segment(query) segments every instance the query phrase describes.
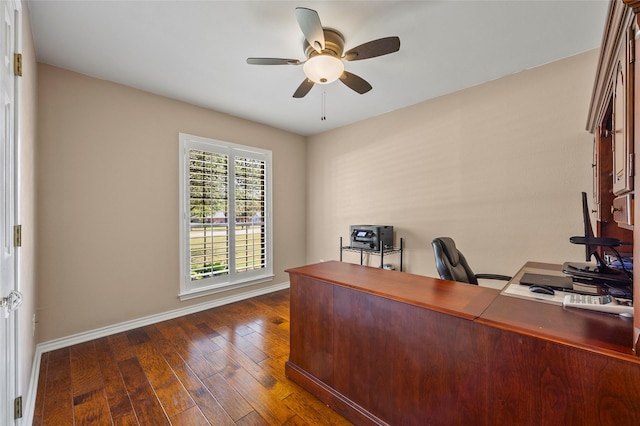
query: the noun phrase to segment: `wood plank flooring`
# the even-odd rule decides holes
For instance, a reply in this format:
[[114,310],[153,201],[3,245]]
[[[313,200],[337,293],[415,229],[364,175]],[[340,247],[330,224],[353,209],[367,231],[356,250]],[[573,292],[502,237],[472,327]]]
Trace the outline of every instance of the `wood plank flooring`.
[[350,425],[346,420],[285,377],[284,366],[289,350],[289,291],[285,290],[125,332],[43,354],[40,369],[33,425]]

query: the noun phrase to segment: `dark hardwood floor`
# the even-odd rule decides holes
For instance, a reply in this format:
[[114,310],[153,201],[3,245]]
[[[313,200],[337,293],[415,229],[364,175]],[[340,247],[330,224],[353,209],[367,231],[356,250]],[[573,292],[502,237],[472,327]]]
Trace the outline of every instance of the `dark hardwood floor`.
[[43,354],[40,370],[33,425],[269,425],[346,425],[350,423],[284,376],[284,364],[289,354],[289,291],[285,290],[125,332]]

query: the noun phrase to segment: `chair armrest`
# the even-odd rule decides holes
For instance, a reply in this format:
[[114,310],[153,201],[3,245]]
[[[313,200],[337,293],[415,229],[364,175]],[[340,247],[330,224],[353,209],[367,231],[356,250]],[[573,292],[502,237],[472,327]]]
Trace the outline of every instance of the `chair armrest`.
[[512,277],[504,275],[494,274],[477,274],[475,275],[477,279],[490,279],[506,281],[511,281]]

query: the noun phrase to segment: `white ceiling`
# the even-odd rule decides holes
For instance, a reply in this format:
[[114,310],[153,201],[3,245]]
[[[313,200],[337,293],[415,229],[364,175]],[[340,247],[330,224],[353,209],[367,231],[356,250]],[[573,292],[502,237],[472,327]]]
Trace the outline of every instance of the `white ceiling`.
[[[592,49],[600,46],[608,5],[608,0],[504,1],[211,1],[82,1],[30,0],[29,5],[38,61],[230,114],[304,135],[311,135],[342,126]],[[376,58],[346,63],[345,69],[367,80],[374,89],[363,95],[357,94],[338,81],[328,85],[316,85],[304,99],[293,99],[292,94],[305,77],[301,66],[256,66],[246,64],[246,57],[271,57],[304,59],[302,35],[293,10],[298,6],[312,8],[319,13],[323,26],[338,29],[345,37],[345,50],[374,39],[395,35],[401,38],[400,52]],[[320,120],[324,88],[326,120]]]

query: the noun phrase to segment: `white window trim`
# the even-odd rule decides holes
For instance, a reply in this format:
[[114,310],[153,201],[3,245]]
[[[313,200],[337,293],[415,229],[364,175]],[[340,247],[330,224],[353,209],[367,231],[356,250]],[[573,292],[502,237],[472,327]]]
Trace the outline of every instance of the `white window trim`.
[[[272,215],[272,151],[181,133],[179,133],[179,201],[180,278],[180,286],[179,297],[181,301],[186,300],[270,281],[273,279],[273,238]],[[201,280],[196,286],[190,277],[190,256],[189,233],[190,225],[189,202],[189,181],[188,177],[189,163],[188,151],[192,148],[207,150],[214,148],[218,151],[227,151],[232,159],[234,154],[239,154],[251,158],[265,159],[265,184],[266,188],[265,221],[266,238],[265,245],[266,267],[258,271],[243,273],[243,278],[232,282],[216,280]]]

